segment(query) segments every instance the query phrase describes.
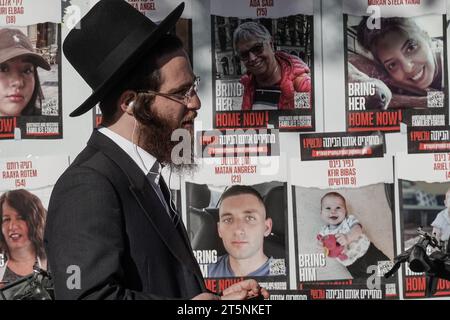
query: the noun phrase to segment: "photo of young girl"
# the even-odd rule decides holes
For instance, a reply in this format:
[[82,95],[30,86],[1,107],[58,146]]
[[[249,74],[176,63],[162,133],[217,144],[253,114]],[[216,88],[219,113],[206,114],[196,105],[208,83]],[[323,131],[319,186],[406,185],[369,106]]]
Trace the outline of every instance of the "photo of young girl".
[[442,105],[430,105],[427,96],[437,93],[443,93],[445,87],[444,58],[444,24],[442,16],[433,15],[421,17],[383,17],[379,19],[379,28],[372,28],[367,17],[361,17],[347,16],[347,51],[348,83],[367,83],[371,81],[377,84],[378,101],[373,99],[366,105],[366,109],[421,108],[436,107],[444,107],[442,98]]

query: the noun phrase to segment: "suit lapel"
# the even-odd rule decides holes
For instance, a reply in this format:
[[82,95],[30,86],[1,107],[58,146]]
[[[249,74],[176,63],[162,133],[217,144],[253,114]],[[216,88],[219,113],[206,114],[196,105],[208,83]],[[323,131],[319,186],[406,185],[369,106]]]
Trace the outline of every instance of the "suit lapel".
[[[129,189],[135,198],[143,212],[154,227],[154,228],[173,255],[184,265],[190,269],[196,275],[199,280],[202,280],[201,272],[192,253],[188,238],[184,235],[185,232],[180,234],[169,217],[165,209],[158,196],[150,184],[142,171],[132,159],[115,143],[109,138],[95,130],[87,144],[101,151],[112,161],[119,167],[126,177],[126,181],[129,185]],[[119,176],[115,172],[111,175]]]

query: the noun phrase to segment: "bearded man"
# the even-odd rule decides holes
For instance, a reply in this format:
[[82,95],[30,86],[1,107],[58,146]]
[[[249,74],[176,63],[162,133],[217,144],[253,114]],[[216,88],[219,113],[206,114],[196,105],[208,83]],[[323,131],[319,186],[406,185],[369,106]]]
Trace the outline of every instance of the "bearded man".
[[[268,293],[253,280],[245,280],[226,289],[220,297],[208,291],[192,250],[184,225],[170,198],[170,192],[161,175],[161,165],[173,166],[171,133],[178,128],[186,130],[192,136],[194,119],[201,104],[197,94],[198,79],[194,74],[179,37],[166,34],[175,24],[184,9],[183,3],[157,25],[122,0],[101,0],[81,19],[80,28],[71,30],[64,42],[64,52],[69,61],[93,90],[92,95],[80,106],[72,112],[70,116],[78,116],[88,111],[99,102],[103,117],[102,128],[94,131],[87,145],[57,182],[51,196],[45,233],[45,242],[50,268],[54,278],[56,299],[244,299],[260,294],[267,297]],[[184,169],[182,163],[177,170]]]

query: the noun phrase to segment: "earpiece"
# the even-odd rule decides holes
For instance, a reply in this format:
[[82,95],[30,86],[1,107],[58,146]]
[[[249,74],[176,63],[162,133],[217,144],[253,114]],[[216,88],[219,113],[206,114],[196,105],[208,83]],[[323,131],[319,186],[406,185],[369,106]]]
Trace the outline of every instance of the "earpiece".
[[127,103],[127,107],[126,112],[129,114],[133,114],[134,110],[135,100],[130,101],[132,102]]

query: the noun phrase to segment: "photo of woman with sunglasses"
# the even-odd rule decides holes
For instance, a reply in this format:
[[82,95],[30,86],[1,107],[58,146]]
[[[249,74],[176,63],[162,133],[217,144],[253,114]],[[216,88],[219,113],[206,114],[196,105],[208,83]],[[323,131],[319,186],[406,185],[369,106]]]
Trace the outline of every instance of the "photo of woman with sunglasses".
[[290,110],[294,109],[294,97],[296,92],[311,93],[311,78],[309,66],[297,56],[283,51],[275,51],[273,40],[271,35],[265,26],[257,22],[249,21],[241,24],[235,29],[233,36],[233,45],[236,54],[245,67],[246,71],[240,80],[244,88],[242,103],[242,110]]
[[219,0],[211,0],[211,34],[213,77],[213,128],[218,129],[277,129],[281,132],[297,132],[314,131],[316,114],[314,103],[314,17],[312,13],[313,1],[309,0],[298,2],[276,2],[265,17],[258,15],[257,10],[241,0],[230,0],[226,3]]

